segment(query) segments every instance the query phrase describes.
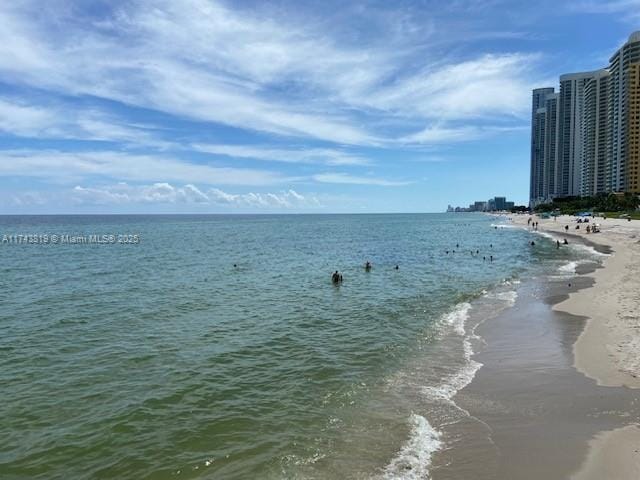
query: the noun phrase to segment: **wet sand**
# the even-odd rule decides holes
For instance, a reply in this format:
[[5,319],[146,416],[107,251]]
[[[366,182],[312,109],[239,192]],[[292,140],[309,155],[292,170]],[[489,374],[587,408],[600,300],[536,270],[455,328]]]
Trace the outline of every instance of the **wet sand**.
[[[609,388],[582,374],[574,366],[574,345],[584,330],[586,318],[559,311],[552,307],[580,291],[588,292],[594,286],[593,268],[585,267],[573,279],[548,282],[533,280],[520,286],[514,307],[479,325],[475,331],[484,341],[475,346],[475,360],[483,364],[473,381],[454,398],[457,405],[469,413],[465,421],[454,423],[444,428],[448,445],[434,457],[433,480],[464,479],[537,480],[565,479],[588,480],[595,479],[636,480],[640,477],[632,473],[640,445],[630,448],[640,429],[621,429],[640,421],[640,393],[625,387]],[[598,444],[599,458],[592,455],[594,442]],[[621,441],[626,447],[622,449],[616,447]]]

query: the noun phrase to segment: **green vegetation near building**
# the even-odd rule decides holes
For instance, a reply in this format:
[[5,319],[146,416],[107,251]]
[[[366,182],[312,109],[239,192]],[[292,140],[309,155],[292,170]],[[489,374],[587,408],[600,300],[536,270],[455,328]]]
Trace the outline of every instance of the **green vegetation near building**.
[[615,194],[601,195],[590,197],[570,197],[558,198],[549,203],[541,204],[535,207],[534,211],[539,213],[546,212],[557,212],[563,214],[573,215],[582,212],[591,212],[612,217],[616,217],[626,212],[632,218],[636,218],[640,219],[640,212],[637,211],[640,204],[640,196],[628,193],[624,194]]

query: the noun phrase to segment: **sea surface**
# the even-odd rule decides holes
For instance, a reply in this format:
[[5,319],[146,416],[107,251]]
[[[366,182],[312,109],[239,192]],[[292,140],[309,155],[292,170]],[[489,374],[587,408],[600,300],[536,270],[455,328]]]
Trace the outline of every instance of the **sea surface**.
[[[579,263],[597,258],[588,248],[556,247],[555,241],[483,214],[396,214],[386,215],[0,216],[0,455],[1,479],[220,479],[428,479],[433,452],[459,445],[443,433],[443,427],[466,415],[454,402],[455,392],[469,383],[481,365],[473,360],[474,343],[480,342],[472,326],[513,305],[520,280],[542,275],[570,278]],[[62,243],[62,236],[113,235],[117,243]],[[344,283],[332,285],[331,272],[340,270]],[[4,236],[36,235],[29,244]],[[58,235],[58,243],[42,243],[44,236]],[[362,267],[367,260],[374,265],[369,273]]]

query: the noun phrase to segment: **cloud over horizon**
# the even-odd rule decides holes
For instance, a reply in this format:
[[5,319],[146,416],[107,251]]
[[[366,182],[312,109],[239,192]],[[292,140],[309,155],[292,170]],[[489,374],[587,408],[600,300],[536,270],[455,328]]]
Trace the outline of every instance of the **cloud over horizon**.
[[[441,158],[463,158],[470,143],[493,152],[498,138],[522,138],[528,127],[531,89],[550,77],[544,32],[537,31],[538,10],[519,0],[511,8],[524,12],[516,18],[500,1],[422,2],[403,0],[393,5],[339,4],[238,4],[216,0],[198,0],[98,3],[27,0],[0,4],[0,139],[0,178],[26,188],[36,179],[52,188],[82,181],[85,189],[100,181],[198,184],[213,188],[228,185],[250,187],[274,185],[321,190],[334,195],[358,186],[406,188],[431,176],[429,167],[405,162],[426,155]],[[558,16],[576,12],[614,16],[636,7],[636,0],[622,0],[603,5],[593,2],[578,2],[561,10]]]

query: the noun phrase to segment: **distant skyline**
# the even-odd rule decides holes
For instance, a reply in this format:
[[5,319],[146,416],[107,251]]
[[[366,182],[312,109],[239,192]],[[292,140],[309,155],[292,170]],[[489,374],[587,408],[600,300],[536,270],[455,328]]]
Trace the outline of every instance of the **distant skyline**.
[[559,74],[599,69],[640,25],[640,0],[543,2],[485,0],[465,1],[332,2],[222,2],[205,0],[49,2],[28,1],[0,3],[0,213],[226,213],[435,212],[496,196],[505,196],[519,204],[528,204],[530,155],[531,89],[556,86]]

